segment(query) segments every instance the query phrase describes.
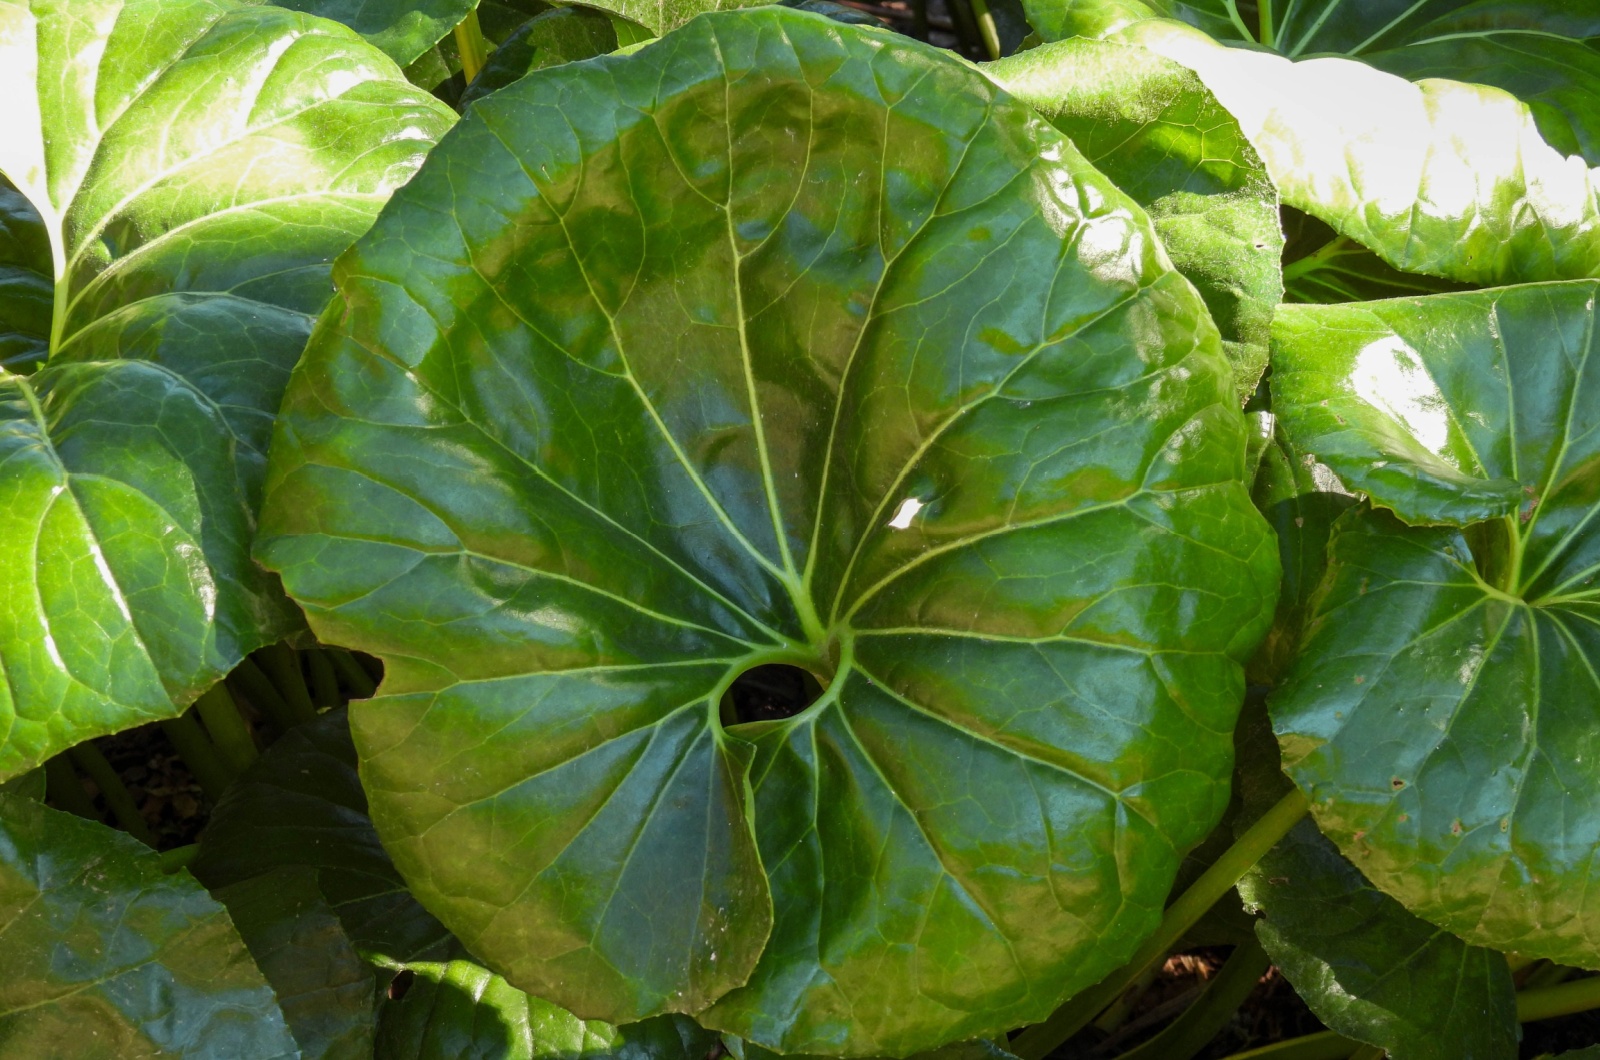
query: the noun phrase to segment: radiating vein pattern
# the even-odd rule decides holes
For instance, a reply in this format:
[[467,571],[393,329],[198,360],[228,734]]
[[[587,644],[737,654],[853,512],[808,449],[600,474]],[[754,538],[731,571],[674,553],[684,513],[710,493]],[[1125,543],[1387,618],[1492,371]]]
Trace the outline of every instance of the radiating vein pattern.
[[[711,13],[639,53],[542,70],[479,102],[335,272],[340,293],[297,370],[278,429],[259,556],[281,575],[321,637],[384,656],[384,694],[351,712],[376,824],[417,896],[511,983],[591,1017],[621,1022],[671,1010],[782,1051],[895,1055],[1032,1021],[1121,961],[1155,921],[1178,859],[1221,814],[1244,659],[1271,613],[1277,554],[1242,485],[1244,426],[1215,327],[1193,288],[1168,265],[1145,215],[1028,109],[958,62],[922,46],[797,11]],[[743,669],[769,661],[806,667],[826,690],[789,720],[735,725],[722,696]]]
[[0,778],[17,773],[82,740],[177,713],[252,650],[302,626],[280,586],[249,557],[271,428],[289,374],[329,293],[329,262],[360,233],[454,117],[402,77],[390,60],[339,25],[276,8],[218,0],[92,0],[64,5],[3,0],[0,9],[0,227],[0,367],[24,372],[49,359],[31,378],[0,377],[0,719]]
[[1319,823],[1368,877],[1424,917],[1476,943],[1600,967],[1600,900],[1586,884],[1600,868],[1600,469],[1600,366],[1594,326],[1600,283],[1579,281],[1333,307],[1286,308],[1273,328],[1279,412],[1299,443],[1382,506],[1413,522],[1464,526],[1407,526],[1385,510],[1351,513],[1334,526],[1328,578],[1317,596],[1301,660],[1272,706],[1288,769],[1311,797]]

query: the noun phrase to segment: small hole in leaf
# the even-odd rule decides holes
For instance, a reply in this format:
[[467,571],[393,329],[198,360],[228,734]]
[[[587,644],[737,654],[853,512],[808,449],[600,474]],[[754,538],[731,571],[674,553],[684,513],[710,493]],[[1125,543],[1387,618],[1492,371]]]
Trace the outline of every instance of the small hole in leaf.
[[822,688],[817,678],[803,668],[786,664],[763,664],[749,669],[738,676],[723,696],[720,713],[723,725],[731,725],[784,719],[798,714],[821,696]]
[[390,1000],[400,1001],[409,990],[415,978],[415,973],[409,969],[403,969],[394,976],[388,987],[387,995]]

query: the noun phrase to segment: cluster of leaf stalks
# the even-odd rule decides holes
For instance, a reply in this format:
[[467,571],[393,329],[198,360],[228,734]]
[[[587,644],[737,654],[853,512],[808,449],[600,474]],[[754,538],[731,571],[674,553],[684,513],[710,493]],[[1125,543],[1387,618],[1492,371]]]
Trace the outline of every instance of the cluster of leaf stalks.
[[[776,1055],[992,1060],[1208,1058],[1272,967],[1328,1029],[1230,1054],[1228,1060],[1508,1060],[1547,1022],[1600,1009],[1600,462],[1600,107],[1600,4],[1481,0],[948,0],[947,19],[870,4],[413,0],[400,4],[0,0],[0,88],[22,102],[0,125],[0,962],[0,1056],[767,1060]],[[199,841],[167,848],[96,740],[154,722],[209,804]],[[1186,1004],[1135,1016],[1169,958],[1205,946],[1231,952]]]

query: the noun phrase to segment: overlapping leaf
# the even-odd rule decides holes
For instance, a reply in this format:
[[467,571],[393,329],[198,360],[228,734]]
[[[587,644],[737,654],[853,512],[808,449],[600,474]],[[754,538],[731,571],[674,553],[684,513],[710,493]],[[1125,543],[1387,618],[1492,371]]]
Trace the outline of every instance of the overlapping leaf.
[[1398,902],[1375,889],[1309,821],[1302,821],[1239,882],[1246,904],[1263,915],[1255,930],[1274,963],[1322,1022],[1345,1037],[1385,1048],[1390,1056],[1415,1060],[1512,1060],[1517,1054],[1518,1033],[1512,979],[1503,954],[1466,944],[1449,933],[1409,914]]
[[[461,98],[463,107],[535,70],[605,54],[615,50],[620,44],[635,43],[634,25],[602,11],[575,6],[557,8],[534,17],[511,35],[493,52],[482,70],[467,87]],[[619,41],[619,27],[627,39]]]
[[193,865],[194,874],[218,893],[281,873],[312,875],[318,891],[359,953],[383,969],[414,961],[443,962],[460,955],[447,931],[412,899],[378,839],[356,769],[356,758],[343,709],[332,711],[283,735],[229,790],[214,810]]
[[718,1035],[703,1030],[684,1016],[664,1016],[618,1028],[596,1021],[583,1021],[546,1001],[528,995],[472,961],[458,960],[445,963],[416,963],[405,966],[409,977],[404,993],[382,1006],[376,1060],[454,1060],[467,1056],[491,1056],[501,1060],[703,1060],[717,1054]]
[[1034,0],[1028,6],[1030,20],[1048,40],[1080,35],[1142,45],[1193,70],[1239,123],[1265,163],[1285,203],[1314,215],[1399,269],[1480,285],[1584,277],[1600,272],[1600,204],[1595,176],[1581,159],[1569,158],[1545,142],[1527,106],[1499,89],[1440,79],[1415,84],[1352,59],[1320,58],[1295,62],[1267,51],[1228,47],[1183,22],[1160,18],[1138,0]]
[[23,373],[45,359],[48,353],[54,298],[53,270],[49,237],[35,208],[0,174],[0,369]]
[[673,1017],[622,1028],[580,1019],[547,1002],[530,997],[475,963],[445,929],[412,899],[380,845],[361,790],[345,712],[341,707],[292,730],[276,742],[223,797],[203,835],[194,870],[225,903],[278,996],[290,1026],[306,1057],[377,1056],[379,1060],[453,1060],[465,1056],[572,1060],[613,1056],[626,1060],[705,1060],[716,1037]]
[[304,1060],[372,1060],[374,1046],[374,983],[371,969],[359,955],[322,894],[316,872],[308,868],[285,867],[217,889],[213,896],[223,903],[257,965],[275,993],[281,1011]]
[[196,1060],[299,1057],[271,991],[247,953],[226,913],[187,873],[163,874],[158,855],[127,835],[14,795],[0,793],[0,954],[4,954],[4,975],[0,977],[0,1054],[19,1057],[71,1056],[85,1060],[181,1057]]
[[1068,136],[1088,160],[1146,209],[1176,267],[1196,285],[1221,332],[1242,400],[1254,391],[1267,362],[1267,336],[1272,310],[1284,293],[1279,265],[1283,250],[1276,192],[1261,160],[1234,120],[1192,72],[1145,49],[1091,40],[1074,40],[1040,46],[983,67],[987,76],[1034,107]]
[[1335,474],[1312,453],[1301,452],[1272,413],[1256,413],[1256,422],[1265,440],[1252,492],[1255,503],[1276,532],[1283,576],[1273,625],[1249,667],[1251,682],[1268,686],[1275,684],[1294,657],[1307,617],[1307,607],[1326,570],[1326,547],[1333,522],[1357,501]]
[[28,380],[0,375],[0,444],[6,448],[0,486],[0,777],[11,775],[78,741],[177,711],[256,647],[278,639],[298,621],[277,585],[247,557],[272,415],[315,315],[328,298],[328,264],[367,224],[452,119],[447,110],[402,80],[390,60],[335,24],[283,10],[222,0],[89,0],[63,5],[4,0],[0,13],[0,169],[35,209],[36,223],[10,199],[0,260],[41,259],[40,238],[55,261],[49,318],[36,302],[44,286],[7,265],[0,273],[2,331],[28,337],[30,358],[47,338],[52,366]]
[[477,0],[270,0],[276,6],[314,15],[344,24],[360,34],[402,66],[410,64],[449,33],[477,7]]
[[[541,70],[480,103],[339,269],[341,308],[325,317],[287,399],[259,553],[288,583],[322,637],[386,657],[384,693],[351,713],[376,822],[412,890],[476,953],[515,984],[585,1015],[625,1020],[673,1010],[780,1050],[895,1055],[1033,1020],[1122,961],[1155,921],[1180,853],[1205,835],[1222,810],[1243,658],[1263,630],[1277,577],[1276,554],[1243,486],[1244,426],[1214,327],[1187,281],[1167,267],[1143,214],[1025,107],[949,56],[887,35],[780,9],[709,15],[634,54]],[[785,721],[723,728],[718,701],[737,675],[760,662],[806,666],[827,689],[809,709]]]
[[1275,405],[1297,443],[1380,504],[1414,520],[1468,526],[1407,526],[1384,510],[1352,511],[1334,525],[1327,573],[1295,668],[1272,702],[1288,772],[1311,798],[1317,822],[1367,877],[1419,915],[1473,942],[1587,966],[1600,966],[1600,903],[1589,886],[1600,858],[1600,678],[1600,357],[1593,356],[1597,283],[1584,281],[1342,306],[1284,308],[1274,329]]

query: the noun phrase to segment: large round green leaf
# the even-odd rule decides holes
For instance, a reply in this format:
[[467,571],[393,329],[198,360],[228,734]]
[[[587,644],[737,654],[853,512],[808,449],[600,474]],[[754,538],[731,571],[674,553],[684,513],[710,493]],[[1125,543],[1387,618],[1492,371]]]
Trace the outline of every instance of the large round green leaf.
[[157,855],[129,836],[14,795],[0,793],[0,944],[4,973],[0,978],[0,1055],[19,1058],[71,1056],[78,1060],[138,1060],[181,1057],[190,1060],[274,1060],[300,1057],[271,991],[247,953],[226,913],[187,873],[164,874]]
[[[0,375],[0,445],[5,447],[0,550],[0,777],[12,775],[81,740],[175,713],[251,651],[299,626],[281,588],[248,558],[271,421],[312,322],[328,298],[330,260],[356,237],[454,118],[444,107],[401,79],[394,63],[339,25],[292,12],[224,0],[85,0],[66,5],[0,0],[0,169],[33,207],[24,238],[0,232],[0,261],[31,239],[29,260],[51,261],[50,310],[38,319],[44,282],[28,278],[29,302],[0,296],[1,333],[30,335],[53,366],[28,382]],[[0,293],[12,294],[16,269],[0,265]],[[8,217],[25,218],[18,204],[4,199]]]
[[1420,915],[1475,943],[1600,967],[1600,899],[1588,884],[1600,866],[1600,517],[1600,358],[1593,353],[1597,283],[1571,282],[1346,306],[1284,307],[1274,331],[1276,407],[1298,443],[1379,504],[1429,522],[1481,520],[1464,529],[1407,526],[1385,511],[1351,512],[1334,525],[1327,576],[1315,600],[1298,661],[1271,704],[1288,771],[1310,797],[1318,823],[1368,877]]
[[[384,694],[351,710],[375,822],[413,890],[474,952],[524,990],[613,1023],[674,1010],[782,1051],[893,1055],[1029,1022],[1121,962],[1155,922],[1179,857],[1222,812],[1244,659],[1271,613],[1277,555],[1242,485],[1245,431],[1217,334],[1192,286],[1168,266],[1145,216],[1029,109],[944,52],[812,14],[776,9],[709,15],[637,53],[542,70],[480,102],[337,270],[340,302],[325,317],[286,397],[259,554],[281,573],[321,637],[385,657]],[[743,670],[779,662],[809,669],[825,691],[806,711],[782,720],[724,728],[718,703]]]
[[1316,58],[1296,62],[1264,50],[1226,46],[1185,23],[1157,17],[1138,0],[1037,0],[1029,15],[1047,38],[1081,35],[1140,45],[1193,70],[1235,118],[1264,161],[1284,202],[1319,218],[1397,268],[1480,285],[1587,277],[1600,272],[1600,181],[1582,160],[1567,157],[1544,141],[1529,106],[1499,89],[1453,80],[1426,80],[1415,84],[1350,58]]
[[1077,39],[1040,46],[982,67],[988,77],[1031,105],[1068,136],[1088,160],[1146,209],[1176,267],[1196,285],[1220,330],[1242,401],[1253,393],[1267,364],[1267,336],[1273,309],[1284,295],[1280,266],[1283,249],[1277,194],[1262,162],[1234,120],[1192,72],[1145,49],[1099,41]]

